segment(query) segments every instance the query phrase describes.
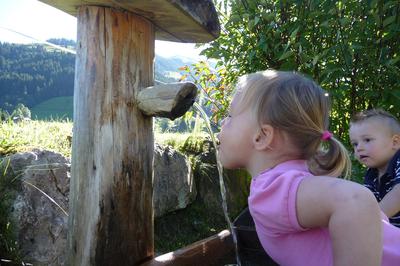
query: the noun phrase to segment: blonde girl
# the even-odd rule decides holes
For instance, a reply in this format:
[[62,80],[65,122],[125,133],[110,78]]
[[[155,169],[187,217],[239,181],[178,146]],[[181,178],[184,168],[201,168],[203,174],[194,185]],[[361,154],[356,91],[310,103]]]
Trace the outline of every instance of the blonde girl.
[[243,76],[237,86],[237,91],[232,101],[228,117],[224,119],[221,131],[218,136],[219,142],[218,155],[225,168],[246,168],[252,176],[252,180],[248,202],[250,211],[256,225],[257,234],[266,252],[280,265],[386,265],[400,265],[400,230],[388,223],[386,217],[382,216],[373,194],[366,188],[353,182],[337,178],[338,175],[348,176],[350,172],[350,163],[348,153],[340,142],[328,131],[329,123],[329,96],[317,84],[297,73],[269,70]]

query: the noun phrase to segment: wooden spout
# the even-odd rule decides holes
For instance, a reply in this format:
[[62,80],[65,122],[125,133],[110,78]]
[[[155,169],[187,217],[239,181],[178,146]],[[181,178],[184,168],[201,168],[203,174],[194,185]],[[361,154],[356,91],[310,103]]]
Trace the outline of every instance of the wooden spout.
[[137,103],[139,108],[145,115],[149,116],[166,117],[172,120],[183,115],[192,105],[194,103],[197,93],[197,89],[196,85],[190,82],[186,82],[182,83],[174,83],[152,86],[140,91],[137,97]]

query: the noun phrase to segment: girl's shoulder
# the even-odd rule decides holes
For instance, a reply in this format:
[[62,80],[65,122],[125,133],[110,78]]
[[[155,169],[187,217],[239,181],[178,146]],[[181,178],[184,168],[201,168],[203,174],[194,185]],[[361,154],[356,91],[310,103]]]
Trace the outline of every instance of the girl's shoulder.
[[263,172],[257,177],[253,179],[250,188],[250,194],[248,200],[250,210],[255,220],[264,221],[268,221],[268,227],[275,229],[269,232],[287,232],[303,230],[297,221],[296,214],[296,196],[298,187],[301,181],[306,177],[312,175],[309,171],[305,161],[289,161],[278,165],[275,167]]

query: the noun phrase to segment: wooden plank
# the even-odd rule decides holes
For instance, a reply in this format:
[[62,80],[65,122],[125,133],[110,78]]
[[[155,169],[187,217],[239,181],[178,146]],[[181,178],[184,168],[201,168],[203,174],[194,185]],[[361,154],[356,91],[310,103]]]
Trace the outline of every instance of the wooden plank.
[[173,120],[183,115],[194,103],[197,92],[197,88],[195,84],[191,82],[181,82],[177,83],[171,83],[152,86],[141,90],[137,96],[138,107],[145,115],[152,116],[169,118]]
[[190,42],[199,43],[212,41],[219,36],[220,26],[217,14],[214,6],[212,0],[144,0],[140,1],[136,0],[39,0],[76,17],[79,6],[85,5],[109,7],[126,10],[139,15],[151,21],[156,27],[156,39],[161,40],[184,42]]
[[232,236],[228,230],[224,230],[218,234],[205,239],[201,240],[181,249],[171,252],[164,254],[142,264],[141,266],[171,266],[204,265],[217,265],[220,260],[224,258],[228,255],[233,253],[234,258],[234,246],[232,240]]
[[136,105],[135,96],[141,89],[153,85],[154,35],[153,25],[149,21],[130,13],[117,11],[109,8],[89,6],[79,8],[78,16],[78,31],[74,101],[74,133],[72,153],[69,229],[68,238],[68,253],[69,265],[135,265],[153,256],[152,162],[153,158],[153,141],[152,118],[143,115]]

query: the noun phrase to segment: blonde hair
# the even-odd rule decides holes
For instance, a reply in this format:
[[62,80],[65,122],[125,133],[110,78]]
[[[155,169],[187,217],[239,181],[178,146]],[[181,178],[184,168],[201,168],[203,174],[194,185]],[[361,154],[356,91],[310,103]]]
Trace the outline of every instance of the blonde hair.
[[333,176],[344,175],[344,177],[349,177],[351,170],[351,162],[346,148],[333,136],[322,142],[322,135],[328,129],[330,104],[328,94],[313,81],[295,72],[286,72],[271,70],[258,72],[241,77],[237,86],[237,93],[241,95],[239,105],[243,108],[251,106],[257,117],[260,124],[269,124],[275,128],[286,133],[292,143],[297,149],[301,158],[307,160],[311,172],[316,175],[328,175]]
[[376,119],[381,121],[386,124],[386,125],[393,135],[400,134],[400,123],[395,116],[383,110],[384,109],[373,109],[365,110],[355,114],[351,119],[350,122],[350,126],[357,123],[364,122],[371,119]]

